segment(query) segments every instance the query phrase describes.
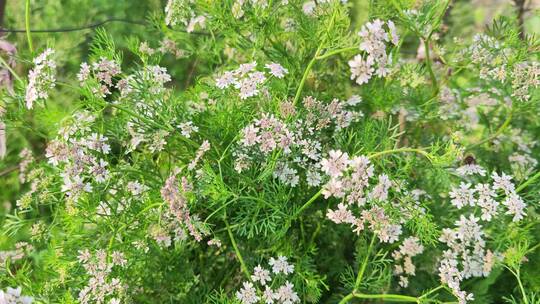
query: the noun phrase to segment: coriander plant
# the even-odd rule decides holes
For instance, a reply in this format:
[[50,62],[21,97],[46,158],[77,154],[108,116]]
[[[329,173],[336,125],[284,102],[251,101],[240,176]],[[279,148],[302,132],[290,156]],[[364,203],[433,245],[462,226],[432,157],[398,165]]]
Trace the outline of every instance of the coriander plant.
[[[23,1],[18,12],[24,12],[25,28],[0,41],[0,180],[2,207],[0,214],[0,303],[206,303],[253,304],[410,302],[415,303],[540,303],[540,217],[538,213],[540,136],[540,43],[533,28],[540,23],[534,1],[507,2],[502,13],[479,26],[472,26],[474,2],[454,0],[341,0],[168,0],[147,2],[146,21],[125,26],[144,26],[144,31],[126,29],[127,37],[103,27],[91,29],[88,41],[75,51],[63,35],[48,40],[32,28],[32,13],[40,12],[33,1]],[[128,9],[131,1],[119,1],[116,5]]]

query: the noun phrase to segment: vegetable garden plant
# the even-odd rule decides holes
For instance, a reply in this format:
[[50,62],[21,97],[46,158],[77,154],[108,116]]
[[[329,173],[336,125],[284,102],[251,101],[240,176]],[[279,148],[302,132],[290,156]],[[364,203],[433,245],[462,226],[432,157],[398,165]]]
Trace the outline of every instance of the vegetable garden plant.
[[540,303],[539,170],[540,40],[526,30],[525,1],[518,1],[504,14],[471,34],[460,30],[467,15],[467,1],[425,0],[354,1],[322,0],[171,0],[146,13],[146,32],[127,36],[96,27],[74,69],[70,58],[76,50],[61,47],[32,30],[33,1],[24,2],[25,29],[15,44],[2,39],[0,125],[2,210],[0,214],[0,303],[286,303]]

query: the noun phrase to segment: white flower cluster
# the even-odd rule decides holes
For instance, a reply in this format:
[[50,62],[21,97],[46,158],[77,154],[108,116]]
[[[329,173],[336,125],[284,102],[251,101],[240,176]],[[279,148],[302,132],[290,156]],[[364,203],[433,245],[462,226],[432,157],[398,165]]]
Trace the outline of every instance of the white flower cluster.
[[458,299],[459,303],[465,303],[474,299],[473,294],[463,291],[460,286],[462,280],[474,277],[488,276],[496,262],[500,259],[500,255],[485,249],[484,233],[477,217],[471,214],[467,218],[462,214],[459,220],[455,222],[456,228],[452,229],[444,228],[440,241],[446,244],[450,248],[443,252],[443,255],[439,265],[439,275],[442,283],[447,285]]
[[28,296],[24,296],[20,293],[22,293],[22,288],[20,287],[15,288],[7,287],[6,291],[2,290],[0,290],[0,304],[29,304],[33,303],[34,299],[32,297]]
[[[301,169],[305,170],[306,181],[309,186],[318,186],[321,182],[320,165],[323,135],[326,130],[333,127],[336,131],[347,127],[364,114],[350,109],[361,101],[360,97],[354,96],[345,102],[335,99],[328,104],[309,96],[303,99],[304,108],[307,112],[304,120],[296,120],[290,123],[281,120],[270,114],[263,114],[261,118],[244,128],[241,133],[240,144],[234,153],[236,157],[235,170],[241,172],[262,161],[269,155],[277,151],[282,151],[282,158],[275,166],[273,176],[285,184],[294,187],[300,182]],[[289,117],[297,113],[291,102],[282,102],[281,107],[282,116]]]
[[251,4],[252,7],[259,8],[267,8],[268,6],[268,0],[236,0],[233,5],[231,11],[233,15],[236,19],[239,19],[243,17],[245,13],[244,9],[247,4]]
[[80,304],[99,303],[120,304],[120,300],[127,289],[127,284],[122,283],[119,278],[113,277],[113,267],[119,267],[123,268],[127,265],[127,261],[122,253],[117,251],[113,251],[108,259],[107,252],[101,249],[92,254],[87,249],[79,251],[78,259],[89,276],[88,284],[79,292],[78,300]]
[[13,263],[24,258],[33,251],[34,247],[30,244],[25,242],[19,242],[15,244],[15,249],[10,250],[0,251],[0,265],[6,265],[6,261],[7,262]]
[[[381,204],[388,202],[389,190],[393,184],[386,174],[379,175],[377,184],[370,186],[370,181],[374,176],[374,168],[366,156],[359,156],[350,158],[347,153],[337,150],[333,150],[329,152],[329,156],[321,161],[321,169],[329,178],[322,188],[322,193],[325,198],[334,197],[342,200],[335,210],[329,209],[327,216],[330,220],[338,224],[343,223],[350,224],[354,232],[359,233],[364,229],[366,224],[377,235],[381,242],[385,242],[392,243],[398,240],[402,232],[400,221],[394,221],[386,214]],[[371,209],[362,209],[359,217],[353,214],[353,208],[361,208],[369,203]]]
[[407,237],[399,247],[400,248],[392,253],[392,256],[395,262],[394,267],[394,274],[399,276],[399,285],[403,287],[407,287],[409,282],[409,276],[414,276],[416,268],[412,261],[412,257],[421,254],[425,248],[420,244],[418,237]]
[[35,102],[39,100],[44,100],[48,98],[48,92],[56,86],[56,63],[53,58],[55,51],[49,48],[34,59],[34,69],[30,70],[28,77],[29,81],[26,91],[26,106],[28,109],[32,109]]
[[104,97],[111,94],[111,91],[114,87],[113,78],[121,73],[121,69],[119,64],[115,61],[102,57],[98,60],[100,61],[95,62],[90,65],[85,62],[81,63],[80,70],[77,77],[81,85],[84,85],[91,76],[93,76],[97,82],[99,86],[91,88],[93,93],[99,96]]
[[[320,0],[316,1],[310,0],[311,1],[307,1],[302,4],[302,10],[305,15],[312,17],[314,17],[318,15],[319,11],[322,11],[321,6],[331,2],[331,0]],[[283,5],[288,4],[288,0],[283,0],[282,3]],[[341,0],[340,2],[344,4],[348,2],[348,0]]]
[[505,83],[506,81],[510,81],[512,89],[512,96],[521,101],[526,101],[530,99],[530,90],[540,86],[540,64],[535,61],[527,61],[510,64],[509,59],[514,56],[512,49],[506,47],[495,38],[484,34],[478,34],[474,36],[471,46],[462,51],[463,58],[471,58],[473,64],[477,65],[479,69],[479,78],[489,81],[495,80],[501,83]]
[[[506,214],[513,216],[513,221],[518,221],[522,219],[525,214],[525,210],[526,206],[523,200],[515,191],[515,186],[511,180],[513,178],[503,172],[500,176],[497,172],[493,172],[491,176],[492,180],[492,184],[486,183],[479,183],[473,186],[470,182],[461,182],[459,186],[451,189],[449,196],[451,200],[451,204],[460,209],[467,206],[474,207],[480,207],[481,214],[480,218],[485,221],[490,221],[496,217],[499,213],[499,207],[501,204],[507,207]],[[458,173],[466,175],[477,174],[483,177],[487,172],[479,166],[474,164],[469,164],[458,168]],[[502,191],[506,198],[501,202],[497,202],[498,195],[497,191]]]
[[238,69],[232,71],[228,71],[216,79],[216,86],[221,89],[225,89],[231,87],[231,86],[239,90],[239,97],[242,99],[246,99],[250,97],[257,96],[261,91],[261,84],[267,81],[268,77],[267,73],[277,78],[283,78],[289,71],[277,63],[270,63],[265,65],[266,71],[262,72],[256,70],[257,66],[257,62],[250,62],[252,63],[241,64]]
[[203,15],[197,15],[190,5],[196,1],[190,0],[168,0],[167,4],[165,8],[165,23],[170,26],[174,26],[178,24],[182,24],[186,27],[186,31],[189,33],[193,32],[197,26],[204,29],[206,22],[206,17]]
[[[236,294],[237,299],[243,304],[252,304],[259,303],[272,304],[276,303],[281,304],[291,304],[300,302],[300,298],[294,290],[294,285],[287,280],[283,284],[278,287],[273,289],[272,286],[276,281],[282,281],[286,276],[291,275],[294,271],[294,265],[289,264],[286,257],[280,256],[276,259],[271,257],[268,264],[272,267],[271,271],[264,268],[259,265],[255,267],[251,276],[252,282],[243,282],[243,287]],[[265,287],[264,291],[255,287],[253,283],[259,283],[261,287]],[[271,277],[273,273],[274,278]]]
[[73,122],[65,126],[60,130],[58,138],[49,142],[45,154],[50,164],[63,169],[61,175],[65,183],[62,186],[62,191],[73,201],[77,201],[80,195],[86,192],[93,192],[92,180],[99,184],[105,182],[111,177],[108,168],[108,162],[103,159],[104,155],[110,154],[111,147],[108,143],[108,138],[100,134],[91,131],[90,126],[94,121],[96,117],[84,111],[75,114]]
[[[445,228],[439,240],[449,247],[443,254],[439,268],[439,275],[443,284],[447,284],[461,304],[474,299],[473,295],[462,290],[459,284],[465,279],[489,275],[495,263],[501,259],[500,255],[486,248],[485,233],[480,222],[484,220],[487,224],[501,215],[499,205],[503,205],[507,208],[505,214],[511,215],[514,223],[524,218],[526,205],[521,197],[517,194],[515,184],[511,181],[512,177],[504,173],[491,172],[491,182],[472,184],[476,175],[483,177],[487,175],[486,170],[477,164],[472,163],[461,167],[456,170],[468,182],[461,182],[458,187],[453,187],[449,194],[451,204],[459,209],[471,207],[469,214],[460,214],[460,219],[456,221],[454,229]],[[475,214],[479,209],[481,213],[478,218]]]
[[361,51],[366,52],[367,56],[363,55],[357,55],[351,60],[348,63],[351,69],[351,79],[356,80],[356,83],[360,85],[366,83],[372,78],[374,74],[379,77],[385,77],[390,73],[391,57],[387,55],[386,48],[386,43],[389,42],[397,46],[399,42],[399,37],[394,23],[389,19],[386,23],[388,28],[388,32],[383,28],[385,22],[377,19],[372,22],[369,22],[362,26],[361,31],[358,33],[362,40],[359,47]]

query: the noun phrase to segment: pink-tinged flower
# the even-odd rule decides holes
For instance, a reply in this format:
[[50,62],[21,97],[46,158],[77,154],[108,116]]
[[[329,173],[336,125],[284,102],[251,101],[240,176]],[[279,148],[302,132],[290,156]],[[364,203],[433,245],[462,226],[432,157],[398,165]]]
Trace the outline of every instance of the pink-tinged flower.
[[253,274],[251,277],[252,281],[256,282],[260,282],[261,285],[266,285],[266,283],[271,281],[270,273],[269,270],[263,268],[259,265],[254,268],[254,270]]
[[300,299],[297,294],[293,289],[294,285],[288,281],[286,281],[284,285],[278,288],[278,289],[275,293],[275,297],[281,302],[279,303],[287,304],[291,304],[295,303],[300,302]]
[[342,152],[338,150],[331,150],[329,153],[329,157],[322,160],[321,163],[321,167],[322,171],[329,175],[331,177],[337,177],[341,176],[349,163],[349,158],[347,153]]
[[463,207],[468,205],[475,206],[476,202],[474,197],[475,189],[471,189],[471,184],[462,182],[458,188],[453,187],[449,195],[451,199],[451,204],[455,206],[459,209],[463,208]]
[[389,30],[390,30],[390,40],[396,47],[399,43],[399,37],[397,33],[397,30],[393,21],[389,20],[387,22]]
[[508,209],[506,213],[507,214],[513,215],[513,221],[515,222],[519,221],[523,218],[525,214],[524,209],[526,208],[526,204],[525,204],[520,196],[515,193],[511,193],[506,199],[503,203]]
[[339,180],[334,178],[332,178],[323,186],[322,193],[325,199],[333,196],[337,198],[341,198],[345,195],[343,187],[343,183]]
[[250,146],[254,145],[258,142],[259,138],[258,133],[259,129],[252,125],[249,125],[242,130],[243,135],[242,140],[242,144],[249,147]]
[[275,274],[283,273],[284,274],[292,274],[294,271],[294,265],[289,264],[287,260],[287,257],[283,256],[280,256],[276,259],[272,257],[269,261],[269,265],[272,266],[272,272]]
[[515,187],[514,183],[511,182],[512,177],[504,173],[503,173],[499,176],[497,172],[493,172],[491,176],[493,179],[493,189],[496,190],[503,190],[505,193],[507,195],[514,192],[515,191]]
[[288,75],[288,70],[284,68],[284,67],[277,63],[271,62],[273,63],[266,64],[265,67],[270,70],[270,74],[278,78],[283,78],[287,73]]
[[372,57],[369,55],[365,61],[362,55],[356,55],[353,59],[348,62],[351,69],[351,78],[352,80],[356,79],[356,83],[360,85],[368,82],[372,76],[374,71],[373,65],[374,63]]
[[254,304],[258,302],[259,300],[256,290],[251,282],[245,282],[244,281],[243,286],[240,290],[236,292],[236,296],[238,300],[240,300],[242,304]]
[[332,221],[337,224],[344,223],[354,224],[356,223],[356,219],[346,205],[340,203],[337,210],[333,210],[329,209],[327,215],[328,219]]
[[227,71],[222,76],[217,79],[216,80],[216,86],[221,89],[223,89],[227,88],[236,82],[233,72]]

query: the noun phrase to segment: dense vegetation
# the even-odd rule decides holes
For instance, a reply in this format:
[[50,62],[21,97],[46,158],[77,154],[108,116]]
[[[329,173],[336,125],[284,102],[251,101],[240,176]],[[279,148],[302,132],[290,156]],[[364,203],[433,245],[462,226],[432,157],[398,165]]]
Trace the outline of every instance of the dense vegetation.
[[285,303],[540,303],[540,218],[539,211],[540,62],[540,18],[535,1],[391,0],[387,1],[291,0],[180,0],[156,1],[28,0],[7,2],[2,26],[6,34],[0,42],[0,303]]

